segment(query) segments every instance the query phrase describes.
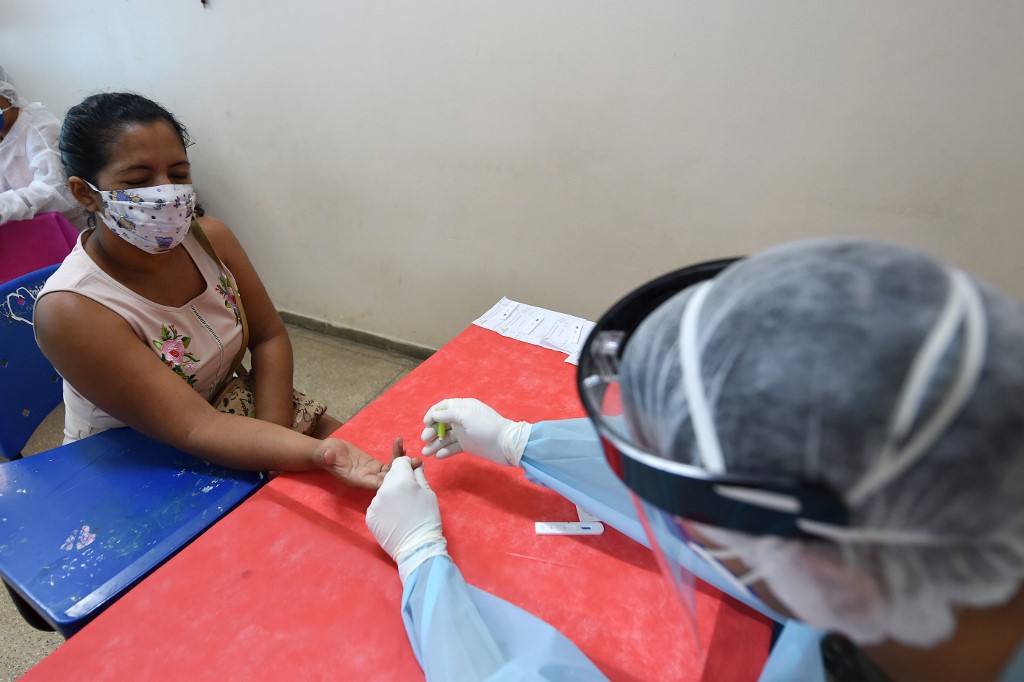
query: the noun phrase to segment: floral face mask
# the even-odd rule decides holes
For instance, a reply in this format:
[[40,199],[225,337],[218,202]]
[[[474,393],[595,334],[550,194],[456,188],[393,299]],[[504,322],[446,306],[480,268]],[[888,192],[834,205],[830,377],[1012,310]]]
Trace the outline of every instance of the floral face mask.
[[167,252],[182,242],[187,235],[194,211],[195,196],[192,184],[171,184],[149,187],[119,190],[100,190],[88,182],[89,187],[101,194],[103,210],[96,214],[111,231],[135,247],[152,254]]

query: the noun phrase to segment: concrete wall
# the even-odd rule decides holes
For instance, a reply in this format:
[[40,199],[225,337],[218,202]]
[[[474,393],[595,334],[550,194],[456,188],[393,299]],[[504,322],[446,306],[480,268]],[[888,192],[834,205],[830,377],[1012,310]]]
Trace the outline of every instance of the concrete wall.
[[441,345],[502,295],[593,319],[624,291],[661,272],[698,260],[745,253],[788,239],[827,234],[881,236],[925,248],[1023,297],[1024,133],[1024,3],[927,0],[921,2],[609,0],[294,2],[263,0],[194,0],[5,0],[0,15],[0,59],[28,95],[59,113],[91,92],[134,88],[164,103],[189,126],[197,142],[190,152],[201,201],[237,231],[280,308],[334,324],[423,345]]

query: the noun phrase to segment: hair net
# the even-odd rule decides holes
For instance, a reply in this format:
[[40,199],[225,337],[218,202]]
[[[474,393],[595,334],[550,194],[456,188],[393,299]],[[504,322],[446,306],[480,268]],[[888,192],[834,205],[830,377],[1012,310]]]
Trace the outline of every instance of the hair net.
[[10,101],[13,106],[19,107],[24,105],[17,93],[13,83],[3,66],[0,66],[0,95]]
[[824,483],[845,498],[850,511],[850,528],[805,527],[821,541],[760,537],[705,527],[707,540],[724,547],[753,570],[750,580],[762,579],[797,617],[816,627],[842,632],[863,645],[891,638],[916,646],[931,646],[954,634],[956,608],[998,606],[1017,594],[1024,572],[1024,305],[915,250],[880,242],[830,239],[799,242],[760,253],[729,267],[711,282],[686,289],[662,305],[641,324],[625,348],[621,370],[624,409],[636,440],[657,454],[714,470],[781,475]]

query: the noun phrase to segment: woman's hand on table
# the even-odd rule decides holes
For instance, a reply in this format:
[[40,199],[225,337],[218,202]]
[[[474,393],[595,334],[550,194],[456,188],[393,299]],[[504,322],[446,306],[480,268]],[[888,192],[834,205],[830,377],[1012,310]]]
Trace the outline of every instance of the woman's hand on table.
[[[488,405],[476,399],[449,398],[441,401],[430,408],[424,417],[425,428],[420,437],[426,444],[421,451],[424,456],[435,455],[439,460],[465,451],[501,465],[518,466],[531,432],[532,424],[524,421],[514,422],[505,418]],[[440,438],[438,426],[444,424],[446,433]]]
[[[314,455],[316,463],[350,486],[372,490],[378,490],[391,466],[376,459],[351,443],[338,439],[325,439],[318,447]],[[413,467],[421,466],[420,459],[413,459]]]

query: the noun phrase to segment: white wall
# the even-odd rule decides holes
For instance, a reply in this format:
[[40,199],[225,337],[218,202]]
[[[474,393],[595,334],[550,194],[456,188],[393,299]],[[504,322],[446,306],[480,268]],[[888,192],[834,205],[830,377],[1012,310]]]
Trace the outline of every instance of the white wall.
[[211,0],[204,10],[199,0],[5,0],[0,15],[0,59],[30,98],[45,101],[57,114],[95,90],[134,89],[163,102],[189,126],[198,143],[190,152],[201,201],[237,231],[281,309],[423,345],[441,345],[502,295],[594,319],[623,292],[656,274],[694,261],[749,252],[783,240],[826,233],[881,236],[919,245],[1023,297],[1024,201],[1024,3],[939,1],[694,2],[682,0],[359,1]]

